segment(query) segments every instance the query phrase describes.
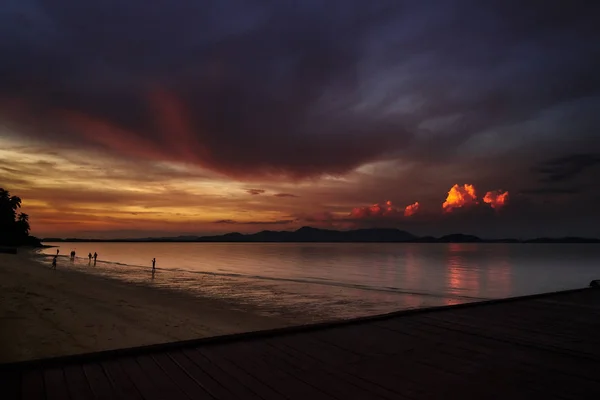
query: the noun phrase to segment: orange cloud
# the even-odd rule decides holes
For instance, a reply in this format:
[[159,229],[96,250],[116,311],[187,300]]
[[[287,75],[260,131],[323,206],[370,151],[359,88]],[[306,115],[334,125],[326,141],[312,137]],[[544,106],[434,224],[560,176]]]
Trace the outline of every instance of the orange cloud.
[[414,215],[419,210],[420,206],[419,202],[416,202],[412,204],[407,206],[404,211],[404,216],[407,217]]
[[483,199],[484,203],[490,204],[491,207],[498,210],[505,206],[508,200],[509,196],[509,192],[507,191],[495,190],[497,191],[491,191],[487,192]]
[[478,204],[477,200],[476,191],[474,186],[470,184],[465,184],[461,186],[455,184],[448,193],[446,200],[442,205],[444,212],[450,212],[454,209],[472,205],[474,204]]
[[350,217],[359,219],[361,218],[386,216],[401,213],[400,209],[394,207],[391,201],[387,201],[386,203],[382,204],[375,204],[371,206],[367,207],[358,207],[353,209],[350,213]]

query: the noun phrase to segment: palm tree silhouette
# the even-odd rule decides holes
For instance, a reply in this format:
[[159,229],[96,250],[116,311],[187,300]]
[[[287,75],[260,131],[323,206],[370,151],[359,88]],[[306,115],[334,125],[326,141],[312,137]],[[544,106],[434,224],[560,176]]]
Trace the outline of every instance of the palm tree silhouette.
[[24,213],[17,213],[21,207],[22,201],[20,197],[16,196],[11,196],[10,192],[0,187],[0,244],[10,245],[13,246],[28,243],[30,227],[29,222],[29,216]]

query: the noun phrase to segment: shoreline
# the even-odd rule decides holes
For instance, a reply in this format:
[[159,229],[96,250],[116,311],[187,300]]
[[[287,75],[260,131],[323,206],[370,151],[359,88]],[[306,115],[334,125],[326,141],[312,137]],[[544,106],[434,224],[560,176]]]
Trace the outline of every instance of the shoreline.
[[139,346],[284,327],[304,323],[301,319],[266,316],[249,306],[222,299],[194,296],[175,290],[134,283],[130,283],[65,268],[53,270],[40,261],[41,256],[32,249],[16,255],[0,254],[0,363],[23,361],[39,358],[62,356]]

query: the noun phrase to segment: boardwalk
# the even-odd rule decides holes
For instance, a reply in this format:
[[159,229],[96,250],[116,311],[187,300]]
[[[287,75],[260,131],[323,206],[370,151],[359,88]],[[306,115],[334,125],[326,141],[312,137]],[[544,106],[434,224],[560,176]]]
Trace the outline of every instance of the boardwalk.
[[600,290],[591,288],[512,300],[405,313],[301,330],[283,330],[266,334],[253,334],[197,341],[0,366],[0,398],[5,400],[18,399],[169,399],[341,399],[524,399],[529,398],[600,399]]

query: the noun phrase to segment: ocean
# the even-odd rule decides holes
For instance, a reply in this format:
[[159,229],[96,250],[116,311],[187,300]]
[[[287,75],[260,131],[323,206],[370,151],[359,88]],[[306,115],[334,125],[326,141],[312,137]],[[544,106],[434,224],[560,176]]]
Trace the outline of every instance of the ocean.
[[[79,243],[44,243],[57,247],[40,250],[48,264],[58,247],[60,254],[58,269],[71,269],[124,281],[184,291],[192,295],[223,298],[242,305],[255,307],[262,314],[291,318],[295,315],[305,321],[318,321],[378,314],[398,310],[460,303],[584,287],[592,280],[600,278],[600,245],[590,244],[443,244],[301,243]],[[98,263],[88,262],[88,252],[98,252]],[[156,275],[151,275],[151,258],[157,258]],[[68,253],[77,250],[76,262],[69,262]]]

